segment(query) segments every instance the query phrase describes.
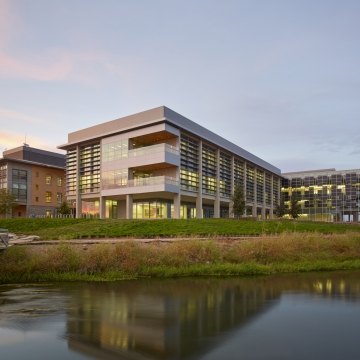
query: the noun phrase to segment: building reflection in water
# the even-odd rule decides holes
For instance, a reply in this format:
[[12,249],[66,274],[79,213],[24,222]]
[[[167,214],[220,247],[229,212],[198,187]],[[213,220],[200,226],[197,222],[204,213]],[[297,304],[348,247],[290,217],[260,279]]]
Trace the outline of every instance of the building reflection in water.
[[360,301],[360,280],[351,281],[348,277],[324,276],[318,274],[315,276],[281,277],[242,279],[212,279],[148,280],[103,284],[85,284],[73,294],[67,322],[67,340],[71,349],[98,359],[187,359],[205,354],[246,323],[278,302],[284,292],[302,292],[329,297]]

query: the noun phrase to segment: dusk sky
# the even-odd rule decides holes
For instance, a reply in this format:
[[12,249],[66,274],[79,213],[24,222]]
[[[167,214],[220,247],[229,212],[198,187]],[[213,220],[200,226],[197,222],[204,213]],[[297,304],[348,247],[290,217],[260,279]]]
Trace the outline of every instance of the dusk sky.
[[67,142],[67,133],[161,105],[168,107],[280,168],[284,172],[324,168],[349,169],[360,168],[360,0],[340,0],[179,0],[0,0],[0,151],[21,145],[25,140],[31,146],[61,152],[56,147]]

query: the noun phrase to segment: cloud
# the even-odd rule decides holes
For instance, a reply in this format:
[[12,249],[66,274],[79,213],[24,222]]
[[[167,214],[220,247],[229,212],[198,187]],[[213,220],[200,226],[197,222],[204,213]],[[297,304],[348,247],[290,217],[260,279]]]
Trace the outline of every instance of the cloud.
[[61,80],[67,77],[67,75],[71,72],[73,65],[70,56],[63,53],[56,56],[43,55],[40,59],[29,60],[25,61],[14,57],[4,53],[0,53],[0,76],[14,78],[25,78],[46,81],[50,81]]
[[[3,152],[4,150],[11,149],[17,147],[22,146],[25,141],[25,134],[21,134],[13,132],[6,131],[0,130],[0,152]],[[53,144],[44,140],[44,138],[39,138],[35,136],[29,135],[26,138],[26,143],[35,148],[39,148],[45,150],[57,152],[60,152]]]
[[58,128],[55,121],[49,121],[49,118],[45,119],[38,117],[39,116],[28,115],[24,113],[5,108],[0,108],[0,117],[1,123],[11,125],[14,120],[17,124],[28,125],[40,125],[46,128]]
[[21,27],[19,20],[15,13],[11,11],[10,2],[9,0],[0,0],[0,20],[1,18],[0,25],[0,48],[9,42],[15,35]]

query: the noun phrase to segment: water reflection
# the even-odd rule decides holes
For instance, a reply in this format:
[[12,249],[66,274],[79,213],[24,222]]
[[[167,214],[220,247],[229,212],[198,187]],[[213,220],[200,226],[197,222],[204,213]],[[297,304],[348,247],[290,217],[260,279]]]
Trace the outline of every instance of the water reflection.
[[[358,313],[360,309],[360,272],[355,272],[342,273],[320,274],[242,279],[231,278],[223,279],[194,279],[129,281],[113,283],[83,283],[74,285],[54,286],[41,286],[0,287],[0,335],[6,338],[7,351],[11,352],[10,342],[15,330],[30,333],[43,329],[48,334],[53,329],[57,329],[53,336],[58,342],[67,343],[66,358],[74,359],[78,357],[104,359],[184,359],[199,358],[217,354],[215,358],[221,356],[217,353],[225,343],[239,336],[239,330],[243,331],[281,306],[283,301],[289,296],[293,299],[304,294],[308,297],[333,302],[335,310],[338,303],[355,305]],[[55,321],[58,326],[48,324]]]

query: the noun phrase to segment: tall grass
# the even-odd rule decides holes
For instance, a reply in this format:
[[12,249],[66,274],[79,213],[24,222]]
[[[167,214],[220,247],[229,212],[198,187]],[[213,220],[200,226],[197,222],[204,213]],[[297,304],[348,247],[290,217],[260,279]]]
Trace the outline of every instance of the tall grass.
[[330,235],[316,234],[283,233],[277,237],[261,238],[240,241],[192,240],[167,243],[156,242],[147,244],[131,241],[115,244],[90,245],[86,250],[81,246],[76,246],[65,243],[58,245],[13,247],[0,254],[0,283],[46,280],[88,280],[134,278],[145,276],[159,276],[163,277],[205,275],[242,275],[265,274],[281,272],[346,269],[360,269],[360,234],[355,233]]

